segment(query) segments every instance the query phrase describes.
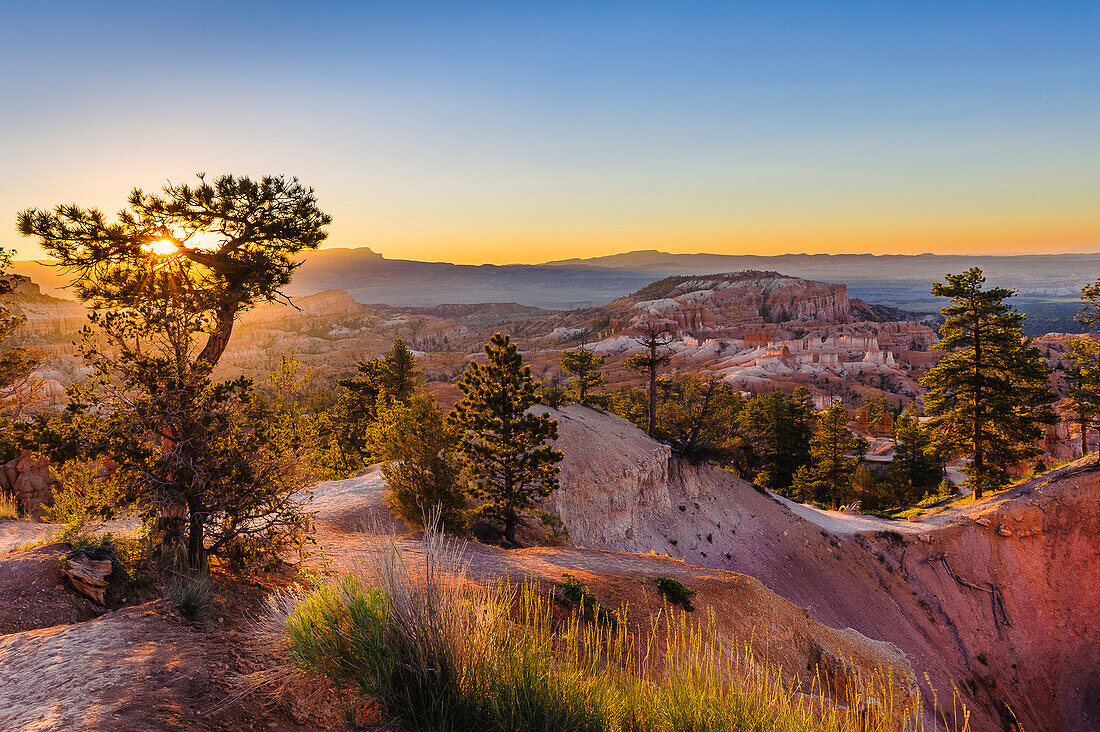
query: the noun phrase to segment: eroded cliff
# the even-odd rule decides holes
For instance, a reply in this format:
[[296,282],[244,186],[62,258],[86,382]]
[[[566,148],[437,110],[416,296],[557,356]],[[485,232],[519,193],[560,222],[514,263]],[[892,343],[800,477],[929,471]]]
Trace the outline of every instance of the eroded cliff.
[[897,645],[906,655],[921,682],[927,716],[948,728],[955,726],[952,701],[963,702],[971,712],[970,729],[1010,729],[1014,714],[1028,729],[1093,731],[1100,722],[1100,590],[1096,589],[1100,573],[1100,473],[1094,472],[1023,486],[990,503],[946,515],[937,523],[913,524],[859,517],[846,526],[837,513],[834,525],[806,520],[736,476],[710,466],[693,466],[673,458],[667,449],[618,417],[574,405],[550,412],[559,420],[559,447],[565,450],[561,489],[549,499],[577,545],[667,555],[701,567],[730,570],[754,576],[772,590],[803,607],[819,622]]

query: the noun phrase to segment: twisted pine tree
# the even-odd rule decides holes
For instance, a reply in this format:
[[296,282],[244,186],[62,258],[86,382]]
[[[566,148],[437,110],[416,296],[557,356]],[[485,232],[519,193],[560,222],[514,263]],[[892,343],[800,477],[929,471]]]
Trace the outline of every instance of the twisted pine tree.
[[89,309],[97,333],[83,342],[82,355],[95,372],[71,408],[102,415],[107,436],[104,449],[119,466],[113,479],[120,486],[102,512],[132,510],[156,528],[164,548],[183,543],[190,566],[202,567],[207,553],[276,551],[285,538],[297,543],[309,522],[294,494],[298,487],[292,465],[275,449],[267,429],[250,416],[253,393],[249,380],[217,383],[210,376],[228,346],[236,317],[256,304],[280,299],[297,265],[296,255],[320,246],[331,218],[319,208],[314,192],[294,178],[221,175],[210,182],[201,174],[197,185],[167,184],[159,194],[133,189],[126,206],[111,220],[98,209],[65,204],[47,210],[29,209],[18,214],[17,227],[22,236],[32,237],[73,277],[72,288]]
[[499,527],[506,543],[516,546],[515,530],[523,522],[523,514],[539,499],[547,496],[558,487],[558,463],[564,455],[545,443],[557,437],[557,422],[546,415],[526,411],[536,402],[535,389],[529,366],[522,365],[522,357],[508,336],[496,333],[485,347],[487,363],[470,362],[459,387],[465,396],[455,407],[450,416],[452,423],[461,433],[459,448],[472,475],[474,494],[486,501],[477,512]]
[[946,353],[921,381],[929,390],[925,397],[925,413],[930,417],[928,426],[937,433],[948,454],[970,456],[966,483],[973,489],[976,500],[981,498],[985,490],[1003,487],[1008,482],[1008,467],[1041,452],[1035,443],[1043,434],[1042,425],[1055,423],[1058,419],[1049,404],[1056,398],[1047,386],[1049,370],[1038,352],[1023,335],[1021,326],[1024,316],[1003,301],[1015,292],[1002,288],[982,289],[985,279],[979,267],[962,273],[946,275],[946,282],[933,284],[932,295],[951,299],[951,303],[940,310],[945,319],[936,348]]

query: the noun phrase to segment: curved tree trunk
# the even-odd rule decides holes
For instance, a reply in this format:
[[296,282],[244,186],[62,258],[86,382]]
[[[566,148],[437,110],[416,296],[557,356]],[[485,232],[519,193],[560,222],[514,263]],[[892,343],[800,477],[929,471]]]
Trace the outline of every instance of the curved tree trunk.
[[222,304],[216,311],[216,324],[197,360],[206,362],[211,368],[215,367],[223,354],[229,342],[237,313],[240,307],[238,302]]

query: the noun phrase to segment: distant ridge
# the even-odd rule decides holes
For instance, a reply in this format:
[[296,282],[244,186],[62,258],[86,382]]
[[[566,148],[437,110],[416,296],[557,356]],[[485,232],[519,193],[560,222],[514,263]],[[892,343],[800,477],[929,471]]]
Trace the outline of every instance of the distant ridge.
[[[597,257],[556,260],[540,264],[470,265],[387,258],[369,247],[324,249],[309,254],[294,276],[288,291],[291,296],[310,295],[333,289],[344,289],[355,301],[365,304],[383,303],[394,306],[430,307],[443,304],[508,303],[553,310],[601,305],[668,276],[752,270],[773,271],[808,280],[847,284],[850,297],[915,312],[934,312],[940,305],[929,293],[932,283],[942,280],[945,274],[979,266],[985,271],[989,285],[1014,288],[1019,292],[1018,306],[1029,314],[1028,332],[1067,331],[1076,327],[1072,318],[1081,287],[1100,275],[1100,253],[1079,253],[1014,255],[950,255],[794,254],[772,255],[673,254],[650,249]],[[65,297],[66,274],[39,262],[16,262],[14,272],[30,276],[47,293]]]

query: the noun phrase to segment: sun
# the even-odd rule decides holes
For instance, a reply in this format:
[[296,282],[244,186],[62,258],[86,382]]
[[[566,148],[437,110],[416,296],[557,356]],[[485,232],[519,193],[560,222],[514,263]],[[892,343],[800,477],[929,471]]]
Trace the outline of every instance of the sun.
[[142,249],[148,253],[159,256],[165,256],[174,254],[178,252],[176,245],[171,241],[167,239],[158,239],[142,245]]

